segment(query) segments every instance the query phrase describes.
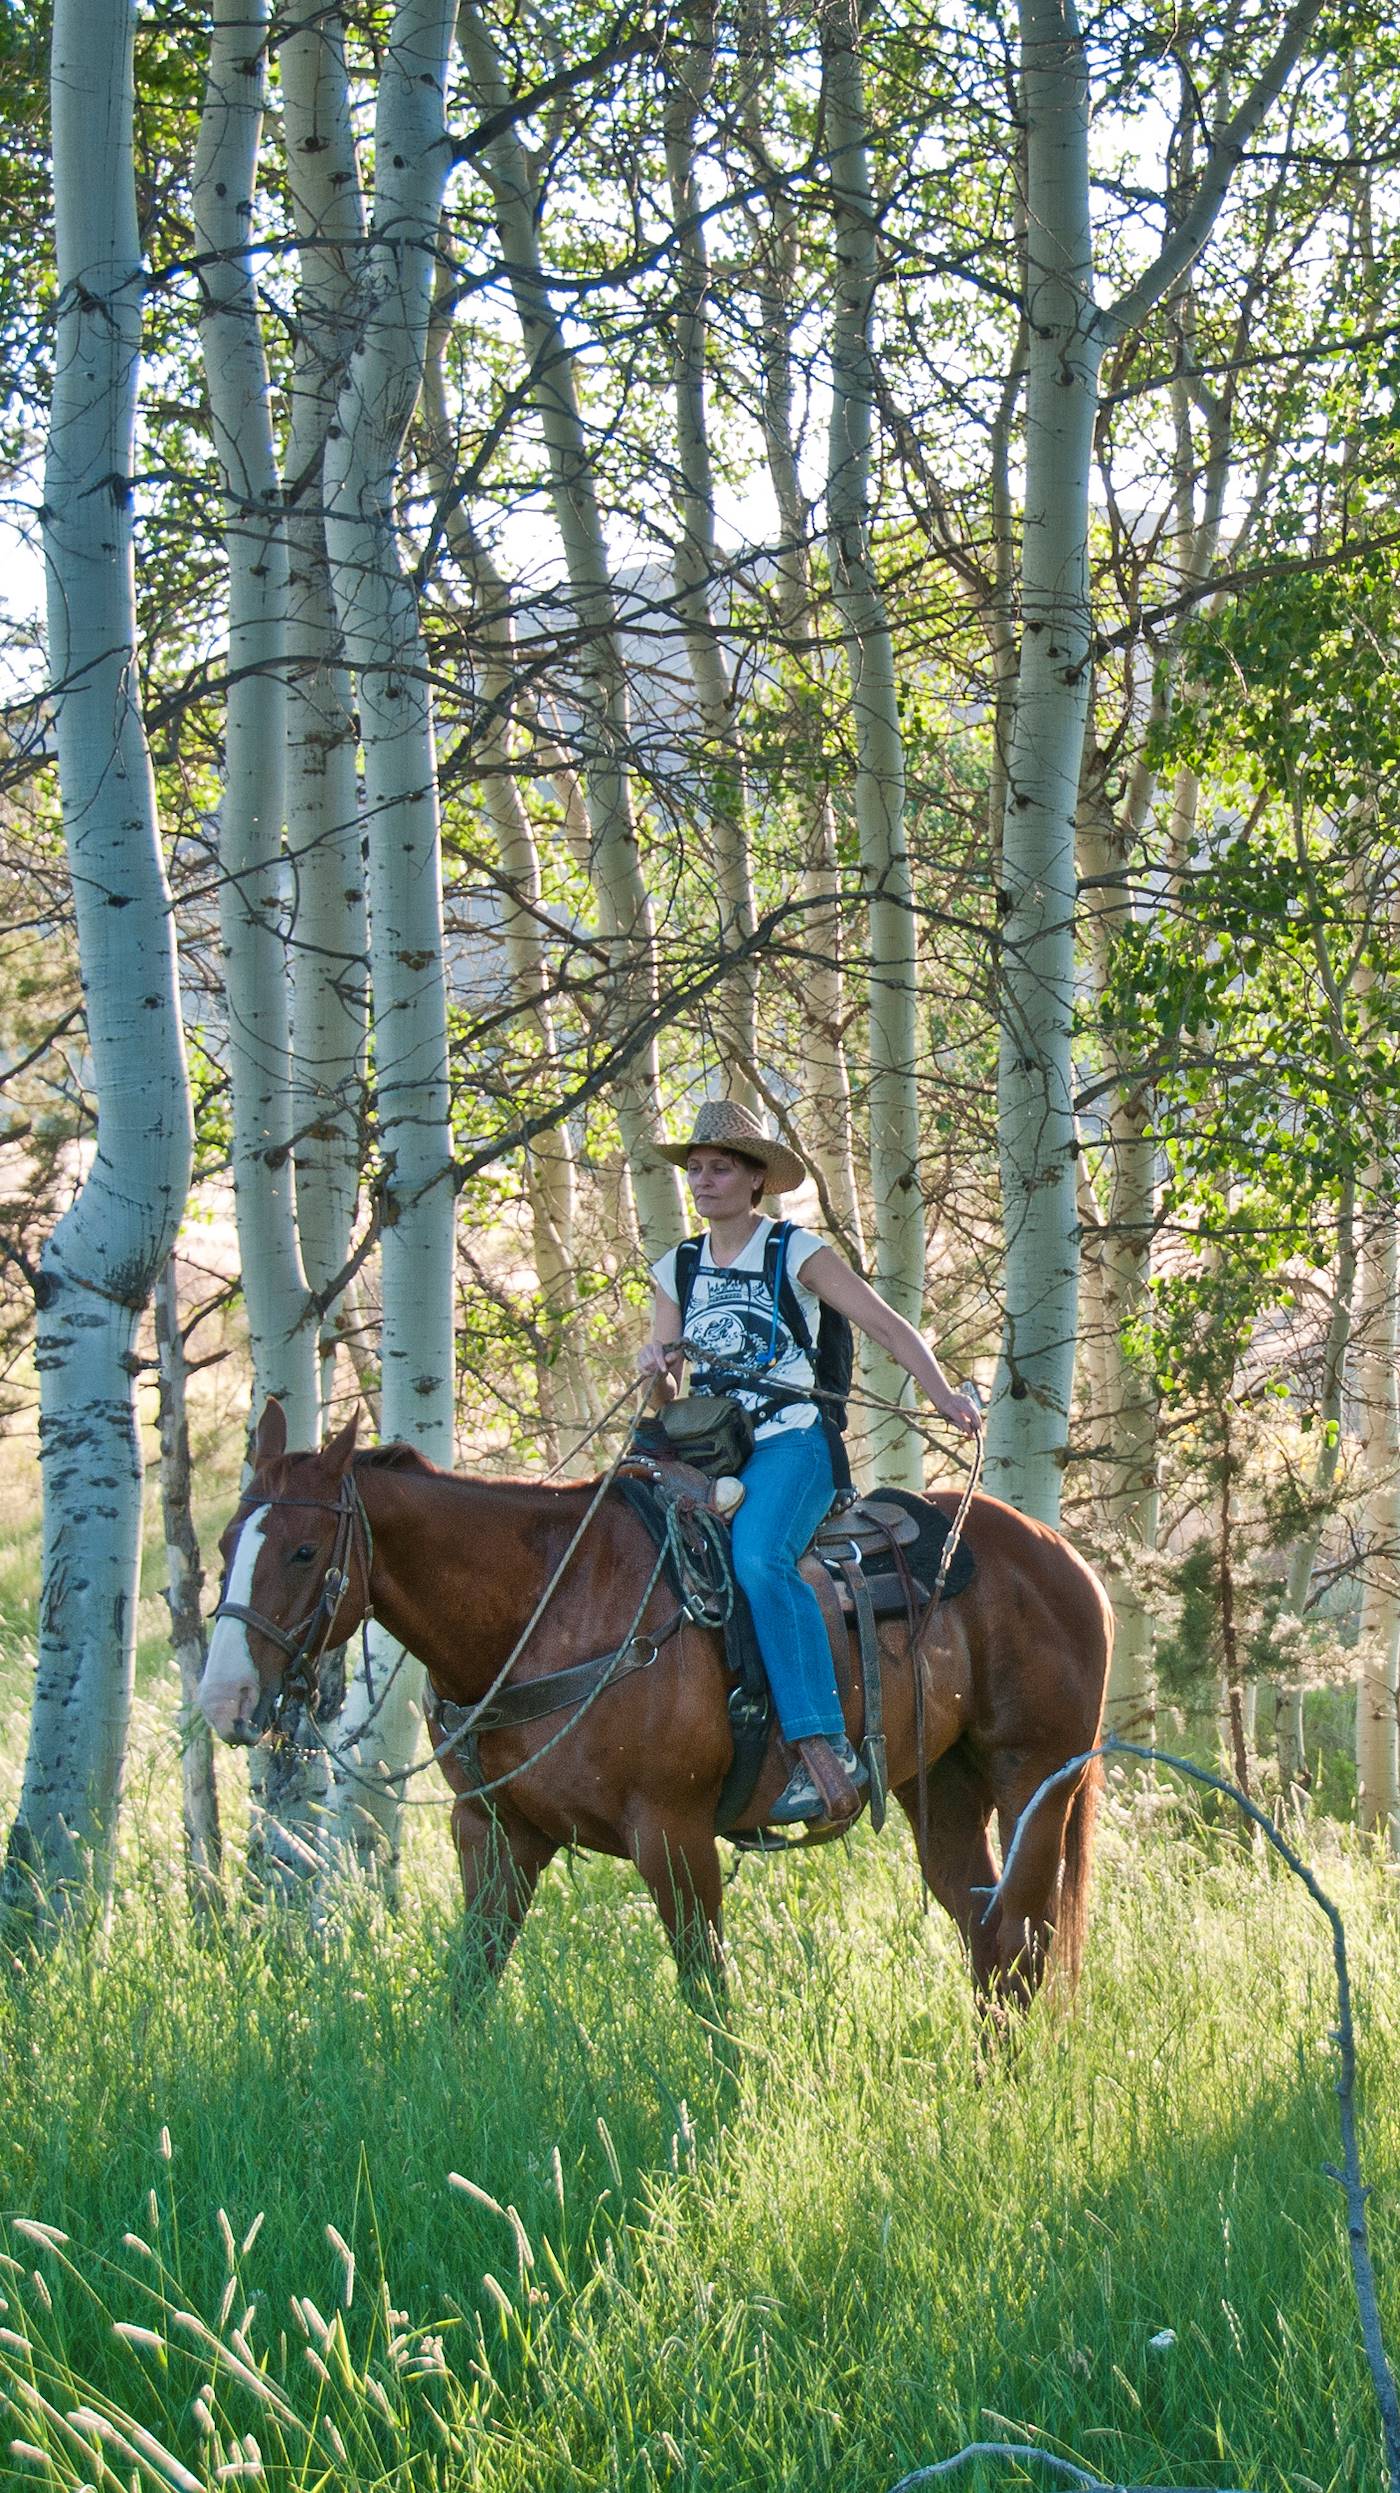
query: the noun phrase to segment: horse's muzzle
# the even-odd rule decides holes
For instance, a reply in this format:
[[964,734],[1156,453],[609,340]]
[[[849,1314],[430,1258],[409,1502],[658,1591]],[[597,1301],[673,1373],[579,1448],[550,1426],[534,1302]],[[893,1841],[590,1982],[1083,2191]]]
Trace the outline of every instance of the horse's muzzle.
[[222,1736],[228,1744],[253,1747],[259,1744],[271,1727],[281,1693],[280,1683],[274,1683],[262,1689],[258,1703],[251,1715],[242,1717]]

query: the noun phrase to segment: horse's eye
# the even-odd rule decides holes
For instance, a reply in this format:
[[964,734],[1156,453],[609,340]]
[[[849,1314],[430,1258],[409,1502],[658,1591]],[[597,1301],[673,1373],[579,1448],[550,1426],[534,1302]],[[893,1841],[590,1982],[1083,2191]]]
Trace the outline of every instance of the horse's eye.
[[314,1545],[304,1543],[291,1553],[289,1564],[300,1566],[310,1564],[316,1554]]

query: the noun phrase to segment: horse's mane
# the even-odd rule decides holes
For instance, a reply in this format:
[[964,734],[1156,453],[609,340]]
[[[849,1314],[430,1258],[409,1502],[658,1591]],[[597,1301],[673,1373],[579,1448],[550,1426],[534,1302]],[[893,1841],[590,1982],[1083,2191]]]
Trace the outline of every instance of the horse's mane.
[[358,1450],[352,1458],[353,1469],[408,1469],[432,1476],[448,1476],[442,1469],[414,1447],[403,1441],[393,1441],[374,1447]]
[[403,1441],[391,1442],[357,1450],[352,1457],[352,1469],[407,1470],[427,1477],[455,1481],[474,1490],[522,1490],[559,1496],[596,1487],[596,1478],[545,1483],[528,1475],[477,1475],[468,1480],[447,1467],[437,1465],[414,1447]]

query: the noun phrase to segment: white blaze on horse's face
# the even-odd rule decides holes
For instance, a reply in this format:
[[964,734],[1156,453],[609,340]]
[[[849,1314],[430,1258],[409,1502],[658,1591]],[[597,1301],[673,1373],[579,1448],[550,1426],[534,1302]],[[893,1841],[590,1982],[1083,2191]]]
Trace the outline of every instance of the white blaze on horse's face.
[[[261,1696],[261,1684],[253,1661],[245,1622],[223,1616],[216,1620],[197,1700],[213,1731],[222,1739],[231,1739],[240,1723],[254,1714]],[[266,1509],[258,1509],[245,1522],[234,1551],[223,1597],[224,1601],[250,1607],[254,1573],[265,1535]]]

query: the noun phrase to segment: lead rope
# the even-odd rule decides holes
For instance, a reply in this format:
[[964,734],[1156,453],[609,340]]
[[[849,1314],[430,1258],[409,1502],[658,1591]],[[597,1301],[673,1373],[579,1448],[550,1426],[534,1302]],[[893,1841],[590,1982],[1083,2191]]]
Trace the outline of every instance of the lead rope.
[[[338,1772],[374,1793],[397,1786],[401,1797],[408,1782],[454,1752],[472,1733],[481,1715],[499,1692],[529,1642],[589,1526],[628,1454],[631,1430],[599,1481],[588,1507],[545,1586],[524,1629],[481,1698],[468,1709],[465,1720],[421,1760],[391,1776],[373,1779],[349,1763],[348,1749],[327,1741],[313,1717],[307,1714],[308,1725]],[[635,1403],[634,1420],[640,1413],[643,1397],[650,1392],[652,1381],[649,1377],[639,1385],[632,1379],[589,1434],[594,1436],[629,1398]],[[630,1635],[618,1649],[618,1660],[629,1648],[664,1561],[664,1551],[640,1604]],[[564,1730],[569,1730],[600,1691],[595,1688],[571,1717]],[[563,1733],[554,1735],[539,1756],[557,1744]]]
[[[631,1416],[634,1424],[641,1412],[643,1393],[649,1393],[655,1379],[643,1378],[640,1392],[636,1378],[631,1380],[563,1457],[558,1460],[543,1476],[542,1485],[548,1485],[568,1466],[574,1463],[583,1450],[605,1429],[610,1421],[629,1399],[635,1398],[636,1408]],[[626,1445],[617,1459],[618,1464],[625,1458]],[[668,1345],[668,1349],[680,1346]]]
[[[685,1541],[676,1505],[668,1507],[661,1545],[627,1631],[595,1686],[583,1697],[561,1728],[519,1765],[488,1782],[473,1785],[472,1798],[500,1789],[550,1754],[568,1736],[608,1686],[616,1670],[636,1642],[643,1615],[669,1562],[683,1586],[684,1615],[696,1617],[706,1626],[721,1627],[733,1606],[733,1579],[726,1567],[717,1595],[699,1572]],[[629,1447],[624,1444],[597,1492],[514,1651],[482,1698],[471,1707],[469,1717],[424,1759],[396,1780],[404,1781],[450,1753],[469,1736],[519,1656],[600,1501],[624,1461]],[[693,1522],[711,1528],[700,1532],[700,1544],[715,1561],[720,1534],[717,1520],[704,1509],[697,1509]],[[716,1599],[724,1603],[717,1616],[709,1615]],[[707,1604],[706,1609],[692,1608],[692,1603]]]
[[[379,1792],[396,1785],[402,1802],[406,1783],[453,1753],[471,1734],[522,1655],[597,1511],[627,1457],[631,1440],[631,1429],[599,1482],[588,1506],[518,1639],[481,1698],[471,1705],[464,1720],[424,1758],[388,1778],[371,1778],[349,1763],[349,1749],[327,1740],[309,1707],[305,1713],[306,1723],[337,1772],[367,1791]],[[916,1750],[920,1761],[919,1800],[919,1845],[922,1859],[927,1844],[928,1806],[923,1761],[926,1692],[917,1639],[940,1598],[981,1473],[983,1441],[979,1430],[968,1480],[942,1553],[933,1591],[911,1648],[914,1688]],[[614,1668],[632,1647],[643,1614],[666,1562],[669,1543],[685,1577],[687,1556],[676,1532],[675,1509],[667,1515],[667,1533],[628,1633],[613,1655]],[[560,1730],[522,1765],[479,1787],[481,1795],[500,1788],[560,1745],[611,1681],[610,1670],[578,1705]],[[573,1461],[626,1402],[633,1402],[633,1425],[654,1382],[651,1377],[630,1381],[563,1461]],[[382,1707],[404,1659],[402,1652],[361,1728],[361,1735]],[[728,1613],[733,1599],[732,1578],[725,1569]],[[368,1543],[368,1520],[358,1496],[356,1502]],[[693,1345],[684,1341],[669,1346],[693,1356]],[[551,1481],[563,1465],[558,1462],[544,1478]],[[713,1520],[702,1510],[703,1521],[708,1524]]]
[[[586,1713],[611,1683],[621,1663],[636,1645],[642,1617],[669,1560],[679,1568],[689,1559],[676,1527],[675,1509],[668,1511],[666,1533],[626,1635],[610,1656],[596,1684],[582,1698],[556,1733],[518,1765],[491,1780],[472,1783],[471,1798],[479,1798],[502,1788],[539,1763],[572,1734]],[[469,1711],[468,1718],[423,1759],[392,1777],[376,1781],[348,1763],[348,1750],[328,1743],[313,1719],[311,1726],[321,1747],[345,1779],[370,1792],[382,1792],[390,1785],[402,1786],[436,1762],[440,1762],[471,1735],[483,1711],[501,1687],[506,1673],[517,1659],[553,1588],[553,1583],[542,1597],[535,1615],[496,1680]],[[561,1572],[589,1519],[586,1515],[561,1565]],[[653,1661],[661,1646],[650,1638]],[[415,1805],[405,1800],[400,1788],[402,1806]],[[682,1612],[676,1626],[682,1626],[686,1613]],[[436,1806],[436,1801],[416,1805]]]

